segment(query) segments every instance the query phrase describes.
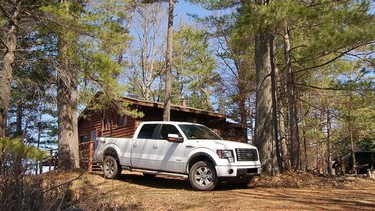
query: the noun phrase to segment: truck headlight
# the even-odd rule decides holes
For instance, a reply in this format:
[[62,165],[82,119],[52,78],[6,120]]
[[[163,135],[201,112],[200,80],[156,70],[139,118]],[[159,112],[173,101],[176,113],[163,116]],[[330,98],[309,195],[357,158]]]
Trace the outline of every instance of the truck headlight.
[[232,163],[234,162],[234,157],[233,152],[232,150],[228,150],[224,149],[226,150],[217,150],[216,152],[219,157],[219,158],[224,159],[228,159],[228,161]]

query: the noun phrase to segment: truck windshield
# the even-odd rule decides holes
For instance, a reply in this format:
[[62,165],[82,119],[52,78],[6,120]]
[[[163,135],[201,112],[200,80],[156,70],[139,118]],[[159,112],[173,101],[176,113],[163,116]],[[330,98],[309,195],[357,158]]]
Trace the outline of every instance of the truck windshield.
[[206,127],[201,125],[185,124],[180,124],[179,126],[184,133],[188,140],[189,139],[205,139],[222,140],[222,138],[215,133],[210,129]]

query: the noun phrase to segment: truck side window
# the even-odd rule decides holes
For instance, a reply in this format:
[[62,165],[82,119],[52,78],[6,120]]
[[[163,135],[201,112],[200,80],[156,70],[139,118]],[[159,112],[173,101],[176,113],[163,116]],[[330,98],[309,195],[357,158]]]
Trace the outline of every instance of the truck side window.
[[168,136],[168,134],[178,134],[181,138],[181,136],[177,128],[173,125],[169,125],[165,124],[166,125],[162,125],[162,127],[158,136],[158,139],[162,139],[167,140]]
[[140,131],[137,138],[142,139],[149,139],[153,138],[153,136],[155,129],[158,125],[156,124],[144,124],[140,130]]

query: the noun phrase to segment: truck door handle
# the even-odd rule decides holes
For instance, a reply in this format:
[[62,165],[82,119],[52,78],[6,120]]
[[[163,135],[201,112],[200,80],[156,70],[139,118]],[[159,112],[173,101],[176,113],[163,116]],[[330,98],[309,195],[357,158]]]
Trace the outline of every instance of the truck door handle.
[[138,143],[134,143],[133,146],[133,147],[137,147],[138,145]]
[[153,148],[156,149],[158,148],[158,144],[153,144]]

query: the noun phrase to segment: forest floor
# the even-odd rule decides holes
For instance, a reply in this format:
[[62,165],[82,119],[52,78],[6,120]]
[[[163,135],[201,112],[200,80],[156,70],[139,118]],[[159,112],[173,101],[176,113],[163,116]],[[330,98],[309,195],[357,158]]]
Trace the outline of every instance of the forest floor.
[[100,174],[94,174],[74,172],[53,172],[46,174],[46,178],[53,178],[55,185],[76,178],[70,186],[71,198],[75,203],[74,207],[86,210],[209,210],[334,210],[375,210],[375,180],[361,177],[332,177],[316,176],[306,173],[290,173],[272,177],[263,175],[256,178],[246,187],[239,188],[231,185],[222,185],[217,190],[208,192],[194,191],[190,185],[187,179],[163,177],[147,178],[138,173],[123,171],[120,180],[107,180]]

